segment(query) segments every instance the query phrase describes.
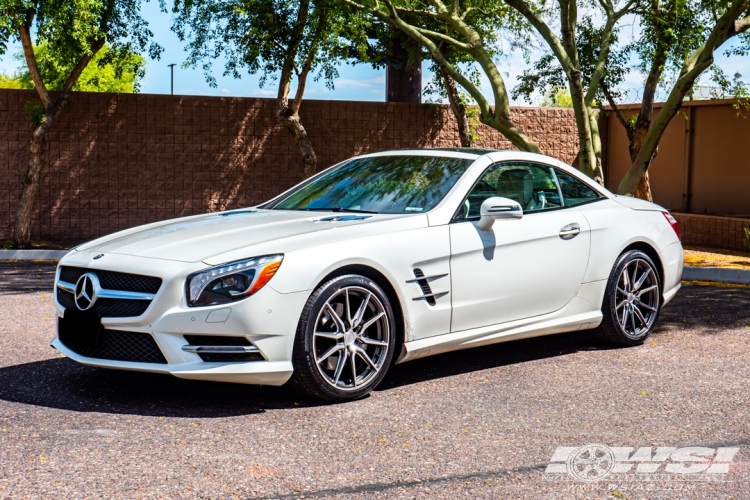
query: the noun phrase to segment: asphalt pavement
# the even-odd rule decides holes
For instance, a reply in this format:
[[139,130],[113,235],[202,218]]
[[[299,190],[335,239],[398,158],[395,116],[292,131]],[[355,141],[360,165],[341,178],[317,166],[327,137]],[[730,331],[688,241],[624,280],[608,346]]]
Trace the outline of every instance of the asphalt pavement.
[[[303,399],[290,389],[186,381],[168,376],[105,370],[78,365],[48,346],[54,334],[53,265],[42,263],[1,263],[0,276],[0,498],[477,498],[540,499],[587,498],[750,499],[750,288],[686,286],[662,313],[657,331],[644,346],[614,350],[596,343],[586,331],[501,344],[431,357],[393,367],[380,387],[363,401],[327,406]],[[572,459],[586,459],[580,448],[590,443],[615,452],[618,467],[633,467],[627,472],[610,471],[599,481],[583,480],[569,473]],[[714,474],[706,471],[716,448],[729,449],[730,456]],[[698,447],[681,459],[669,448]]]

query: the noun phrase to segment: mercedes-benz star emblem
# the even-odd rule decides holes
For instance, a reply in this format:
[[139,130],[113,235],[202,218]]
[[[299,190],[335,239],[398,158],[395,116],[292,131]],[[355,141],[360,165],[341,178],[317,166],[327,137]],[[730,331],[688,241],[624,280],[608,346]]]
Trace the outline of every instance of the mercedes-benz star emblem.
[[89,310],[94,304],[96,300],[95,286],[95,282],[98,281],[96,275],[89,273],[84,273],[78,280],[76,284],[74,301],[79,310],[84,311]]

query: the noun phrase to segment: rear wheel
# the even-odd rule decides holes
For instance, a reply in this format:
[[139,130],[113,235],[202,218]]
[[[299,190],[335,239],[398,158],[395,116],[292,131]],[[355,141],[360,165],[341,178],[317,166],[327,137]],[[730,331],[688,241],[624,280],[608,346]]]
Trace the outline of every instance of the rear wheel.
[[294,370],[292,381],[296,387],[312,397],[333,402],[347,401],[361,398],[373,390],[384,377],[393,355],[396,335],[394,313],[386,295],[378,285],[368,278],[357,275],[345,275],[333,279],[322,285],[313,293],[303,310],[295,340],[293,360]]
[[638,250],[633,250],[624,253],[619,257],[610,275],[602,306],[603,321],[596,331],[604,341],[613,344],[627,346],[641,345],[653,331],[657,320],[661,303],[661,287],[656,266],[648,255]]

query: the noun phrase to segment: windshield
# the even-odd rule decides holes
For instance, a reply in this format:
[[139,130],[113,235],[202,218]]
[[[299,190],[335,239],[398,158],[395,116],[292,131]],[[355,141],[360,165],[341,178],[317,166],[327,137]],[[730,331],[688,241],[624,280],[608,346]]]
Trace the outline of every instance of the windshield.
[[379,156],[354,159],[316,179],[273,205],[272,209],[283,210],[356,211],[376,213],[399,214],[426,212],[436,206],[473,161],[468,159],[428,156]]

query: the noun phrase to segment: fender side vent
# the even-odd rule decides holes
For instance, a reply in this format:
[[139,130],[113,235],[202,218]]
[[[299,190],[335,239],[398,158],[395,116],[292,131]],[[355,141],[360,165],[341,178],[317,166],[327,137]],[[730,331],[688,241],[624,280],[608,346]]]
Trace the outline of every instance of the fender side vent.
[[425,276],[422,270],[416,267],[413,272],[422,291],[424,296],[426,297],[425,300],[429,305],[434,306],[436,303],[434,295],[430,286],[427,279],[419,279],[425,277]]

